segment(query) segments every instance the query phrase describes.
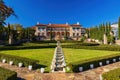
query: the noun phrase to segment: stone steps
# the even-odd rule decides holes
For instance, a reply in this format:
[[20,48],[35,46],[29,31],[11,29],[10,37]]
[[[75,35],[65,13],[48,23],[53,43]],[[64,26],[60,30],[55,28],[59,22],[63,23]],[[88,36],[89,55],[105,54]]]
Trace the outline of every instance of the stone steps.
[[62,49],[61,45],[60,47],[60,42],[57,42],[57,47],[55,49],[54,56],[52,61],[51,70],[52,72],[61,71],[65,72],[65,67],[66,65],[63,52]]

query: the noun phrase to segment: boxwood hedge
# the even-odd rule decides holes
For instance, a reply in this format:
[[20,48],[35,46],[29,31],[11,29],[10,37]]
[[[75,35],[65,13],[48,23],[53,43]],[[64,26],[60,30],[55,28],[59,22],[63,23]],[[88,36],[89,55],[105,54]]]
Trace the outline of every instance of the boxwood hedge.
[[86,43],[84,44],[80,44],[68,45],[61,46],[64,48],[73,48],[80,49],[84,49],[97,50],[101,50],[114,51],[120,51],[120,46],[114,45],[99,45],[98,47],[98,44],[90,44]]
[[1,68],[0,66],[0,80],[17,80],[17,73],[13,71],[11,71],[7,69]]
[[103,74],[103,76],[102,74],[103,80],[120,80],[120,68],[114,70],[112,70]]
[[48,46],[44,45],[46,46],[42,45],[44,46],[0,46],[0,50],[2,51],[3,50],[15,50],[28,49],[34,49],[47,48],[55,48],[57,46],[55,45],[46,45]]
[[99,62],[102,62],[103,65],[106,65],[106,61],[109,60],[111,64],[112,62],[113,64],[113,59],[116,59],[116,62],[120,60],[120,54],[114,54],[112,55],[101,57],[94,58],[82,61],[78,61],[73,63],[69,63],[68,66],[71,67],[72,71],[75,72],[79,72],[79,67],[83,67],[83,70],[87,70],[90,69],[90,64],[93,64],[94,66],[94,68],[101,66],[99,64]]
[[0,53],[0,61],[3,61],[1,60],[6,59],[7,62],[12,61],[13,61],[15,65],[19,65],[17,64],[21,62],[21,64],[22,62],[24,66],[27,67],[30,65],[32,65],[34,69],[35,67],[36,69],[37,63],[40,61],[31,59],[28,58],[25,58],[17,56],[16,56],[5,54]]

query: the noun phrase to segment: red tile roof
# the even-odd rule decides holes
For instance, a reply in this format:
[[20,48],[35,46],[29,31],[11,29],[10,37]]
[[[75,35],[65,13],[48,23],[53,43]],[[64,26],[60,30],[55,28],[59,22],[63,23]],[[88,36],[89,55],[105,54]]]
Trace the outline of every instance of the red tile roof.
[[73,24],[70,26],[82,26],[79,24]]
[[46,26],[49,27],[54,27],[58,28],[62,27],[65,28],[70,27],[70,25],[64,24],[50,24]]
[[38,24],[35,26],[48,26],[45,24]]
[[35,30],[36,30],[36,26],[32,26],[34,27],[30,27],[33,28]]
[[61,28],[67,28],[71,26],[77,27],[82,25],[78,24],[71,24],[73,25],[65,24],[37,24],[36,27],[39,26],[43,26],[50,27],[59,28],[63,27]]

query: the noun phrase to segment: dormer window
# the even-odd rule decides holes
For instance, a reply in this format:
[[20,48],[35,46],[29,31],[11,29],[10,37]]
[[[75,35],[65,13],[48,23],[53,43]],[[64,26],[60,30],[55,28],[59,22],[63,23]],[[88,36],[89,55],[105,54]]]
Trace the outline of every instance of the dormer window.
[[76,28],[73,28],[74,31]]
[[45,29],[46,28],[42,28],[43,32]]

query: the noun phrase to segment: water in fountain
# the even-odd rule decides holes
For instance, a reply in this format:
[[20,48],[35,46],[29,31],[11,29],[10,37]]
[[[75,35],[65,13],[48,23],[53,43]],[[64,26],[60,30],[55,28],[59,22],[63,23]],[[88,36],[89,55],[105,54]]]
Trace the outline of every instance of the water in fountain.
[[62,49],[61,45],[60,47],[60,42],[58,40],[57,45],[57,46],[55,50],[53,59],[51,67],[52,71],[52,72],[57,71],[63,71],[65,66],[66,66],[65,60],[64,59],[64,55]]

